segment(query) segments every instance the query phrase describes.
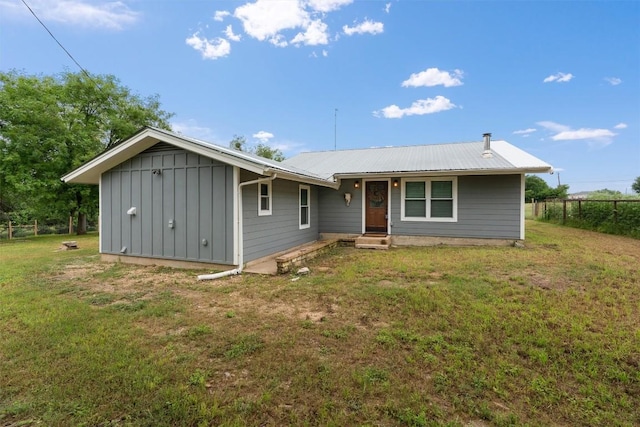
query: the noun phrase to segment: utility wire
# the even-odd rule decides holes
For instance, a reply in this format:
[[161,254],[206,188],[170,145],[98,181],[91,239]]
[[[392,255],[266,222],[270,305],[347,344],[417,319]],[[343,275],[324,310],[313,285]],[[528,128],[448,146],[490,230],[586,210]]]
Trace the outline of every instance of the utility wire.
[[67,55],[78,67],[87,78],[92,81],[97,88],[100,89],[98,84],[91,76],[88,72],[61,43],[38,16],[26,1],[27,0],[21,0],[22,2],[27,8],[34,17],[38,21],[51,37],[60,47]]

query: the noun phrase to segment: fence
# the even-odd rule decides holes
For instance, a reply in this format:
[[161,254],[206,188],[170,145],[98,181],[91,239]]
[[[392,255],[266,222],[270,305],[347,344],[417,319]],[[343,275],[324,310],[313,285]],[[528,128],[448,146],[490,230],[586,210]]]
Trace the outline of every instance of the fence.
[[620,234],[640,238],[640,199],[599,200],[595,199],[555,199],[537,203],[533,207],[534,217],[540,217],[545,220],[581,228],[585,228],[613,234]]
[[9,221],[5,224],[0,224],[0,239],[6,238],[10,240],[18,237],[33,236],[37,236],[40,234],[67,234],[73,234],[74,230],[74,224],[73,217],[70,216],[68,226],[64,226],[60,225],[56,226],[46,225],[39,225],[36,219],[33,224],[25,224],[19,225]]

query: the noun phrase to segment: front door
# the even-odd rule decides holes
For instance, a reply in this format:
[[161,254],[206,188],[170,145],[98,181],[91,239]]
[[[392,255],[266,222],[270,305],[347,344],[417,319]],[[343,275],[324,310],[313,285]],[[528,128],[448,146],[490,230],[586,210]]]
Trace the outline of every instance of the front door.
[[387,198],[388,192],[388,181],[367,181],[365,188],[366,197],[365,204],[365,232],[378,232],[387,233],[387,214],[388,202]]

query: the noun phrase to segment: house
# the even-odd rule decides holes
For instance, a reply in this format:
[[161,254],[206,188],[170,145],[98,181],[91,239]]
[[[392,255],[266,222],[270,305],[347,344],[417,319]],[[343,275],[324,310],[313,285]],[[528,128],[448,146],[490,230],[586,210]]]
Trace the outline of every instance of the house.
[[325,236],[351,238],[374,232],[397,245],[453,241],[460,239],[488,242],[524,240],[524,185],[526,173],[551,172],[550,165],[504,141],[491,141],[489,133],[479,142],[346,150],[303,153],[281,163],[156,128],[143,128],[139,132],[61,178],[68,183],[98,184],[100,189],[100,251],[103,258],[156,263],[208,263],[223,268],[238,267],[266,256],[283,252]]

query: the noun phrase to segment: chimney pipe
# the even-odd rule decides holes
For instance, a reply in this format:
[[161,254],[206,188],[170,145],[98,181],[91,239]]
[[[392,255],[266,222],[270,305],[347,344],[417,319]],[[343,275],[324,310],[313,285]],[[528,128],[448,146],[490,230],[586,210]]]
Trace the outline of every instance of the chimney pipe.
[[482,154],[483,158],[489,158],[493,157],[491,149],[491,138],[492,134],[490,133],[485,133],[483,134],[484,142],[484,150]]

